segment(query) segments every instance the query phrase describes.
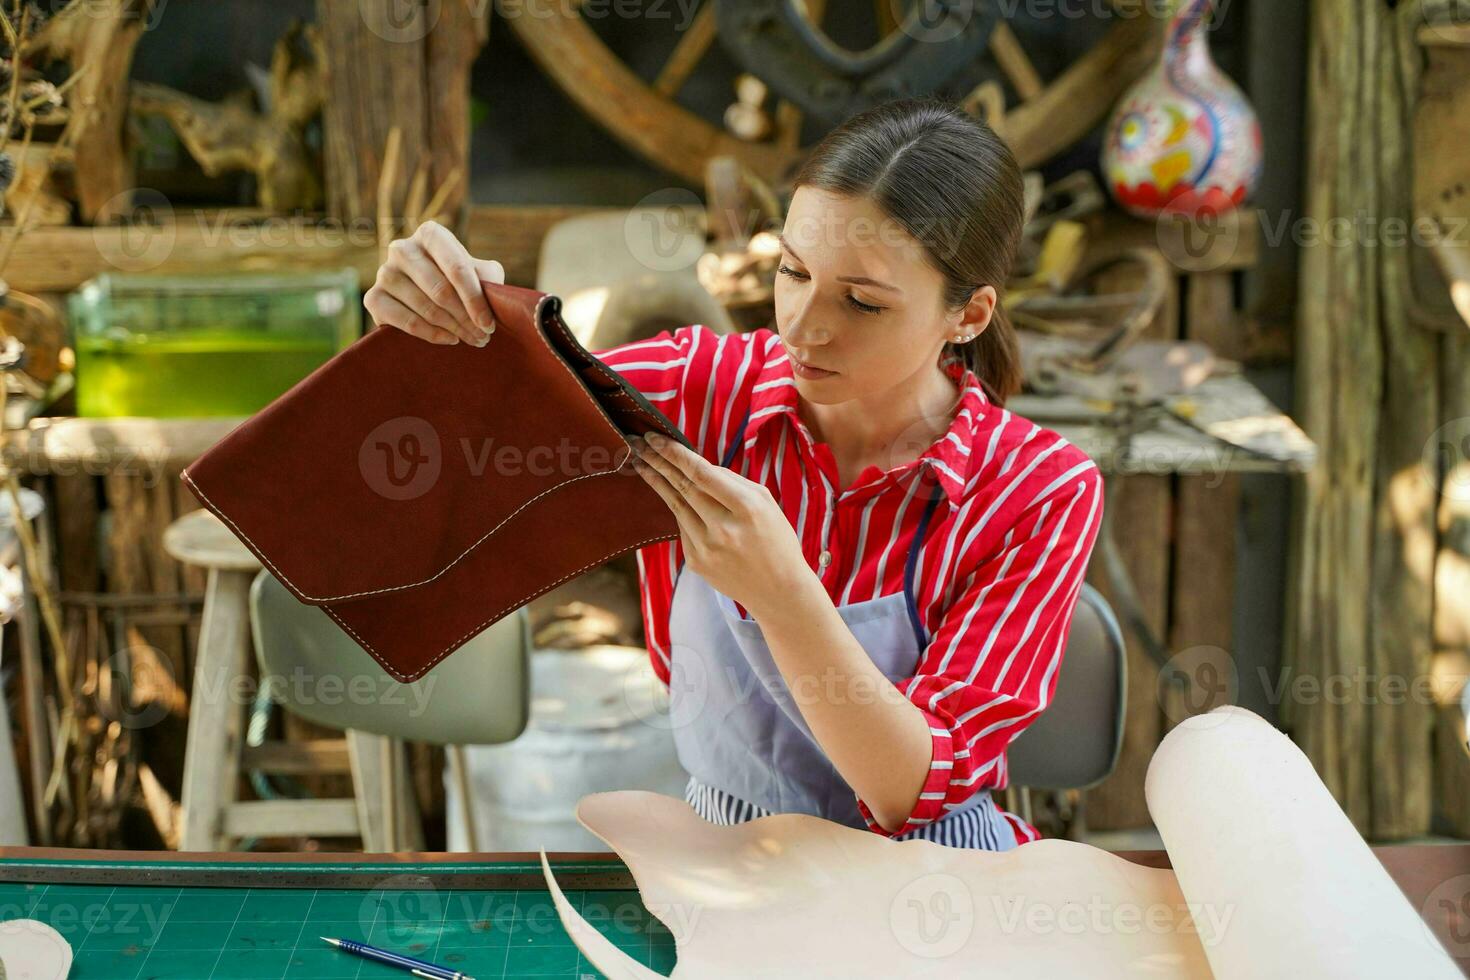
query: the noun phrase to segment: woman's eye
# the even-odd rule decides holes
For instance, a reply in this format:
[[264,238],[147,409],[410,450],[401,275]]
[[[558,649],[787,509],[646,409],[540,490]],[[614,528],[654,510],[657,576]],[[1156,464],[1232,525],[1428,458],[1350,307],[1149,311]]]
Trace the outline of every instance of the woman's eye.
[[[847,299],[850,305],[859,312],[866,314],[877,314],[885,308],[864,303],[849,295]],[[777,272],[797,280],[807,280],[809,276],[781,263],[777,268]]]

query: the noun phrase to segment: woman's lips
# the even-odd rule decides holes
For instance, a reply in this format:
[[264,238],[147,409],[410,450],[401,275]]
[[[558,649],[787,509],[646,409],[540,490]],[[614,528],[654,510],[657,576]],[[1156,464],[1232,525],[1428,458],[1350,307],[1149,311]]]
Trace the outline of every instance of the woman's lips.
[[802,362],[788,351],[788,357],[791,362],[794,373],[803,378],[813,380],[832,376],[838,372],[811,367]]

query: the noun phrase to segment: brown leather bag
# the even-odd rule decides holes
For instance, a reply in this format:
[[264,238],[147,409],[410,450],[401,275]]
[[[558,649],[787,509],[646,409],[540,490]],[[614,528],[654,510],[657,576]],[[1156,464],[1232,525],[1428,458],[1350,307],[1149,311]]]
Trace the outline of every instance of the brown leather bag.
[[562,320],[557,296],[489,282],[483,286],[498,325],[486,346],[432,344],[390,326],[373,329],[218,441],[181,473],[184,482],[300,601],[320,606],[396,679],[413,681],[482,630],[549,589],[633,548],[678,536],[672,511],[631,465],[627,435],[656,430],[689,446],[685,435],[620,376],[583,348]]

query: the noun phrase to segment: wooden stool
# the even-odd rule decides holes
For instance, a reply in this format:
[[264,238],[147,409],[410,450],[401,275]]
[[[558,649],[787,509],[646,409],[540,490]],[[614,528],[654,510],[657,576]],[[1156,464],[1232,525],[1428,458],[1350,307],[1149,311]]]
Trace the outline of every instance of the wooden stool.
[[[422,845],[419,821],[407,820],[405,832],[386,839],[390,821],[383,812],[383,762],[401,754],[401,745],[379,736],[349,731],[344,739],[319,740],[308,743],[273,743],[249,750],[242,742],[245,705],[232,700],[248,670],[251,652],[249,605],[250,586],[262,566],[256,558],[214,514],[201,508],[177,519],[164,531],[164,549],[179,561],[207,569],[207,583],[194,672],[182,789],[181,850],[227,850],[237,838],[253,836],[361,836],[365,851],[387,851]],[[352,773],[355,798],[337,799],[236,801],[242,759],[249,767],[285,773]]]

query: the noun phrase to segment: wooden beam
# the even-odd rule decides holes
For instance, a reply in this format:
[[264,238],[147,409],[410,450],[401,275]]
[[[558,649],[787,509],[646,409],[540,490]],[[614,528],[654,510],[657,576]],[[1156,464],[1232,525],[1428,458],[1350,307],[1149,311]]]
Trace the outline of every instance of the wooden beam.
[[990,46],[997,63],[1015,88],[1022,102],[1036,97],[1044,91],[1045,85],[1008,23],[1002,20],[993,29]]
[[716,35],[715,3],[707,3],[697,13],[693,22],[677,42],[674,50],[658,74],[653,84],[654,91],[668,98],[676,96],[707,51]]
[[350,798],[343,799],[247,801],[230,804],[224,812],[223,831],[226,838],[255,837],[324,837],[359,836],[356,802]]
[[705,164],[712,156],[737,155],[765,180],[777,182],[794,159],[786,145],[743,142],[659,94],[618,59],[570,5],[549,4],[533,11],[527,5],[511,4],[502,9],[503,18],[536,63],[578,106],[633,151],[693,185],[702,183]]
[[1000,120],[996,130],[1010,145],[1023,169],[1035,168],[1078,142],[1104,118],[1127,87],[1155,63],[1161,50],[1165,19],[1151,16],[1135,16],[1118,22],[1108,35],[1048,86],[1043,94],[1016,107]]
[[69,476],[84,472],[96,475],[122,470],[131,478],[144,478],[151,486],[164,481],[167,472],[189,464],[245,418],[233,416],[229,417],[191,419],[44,417],[33,420],[27,429],[8,432],[3,450],[6,463],[23,472]]
[[298,742],[268,742],[258,746],[248,746],[243,749],[241,766],[245,769],[258,769],[266,772],[291,775],[329,773],[346,773],[350,771],[347,743],[344,738],[329,738]]
[[[294,218],[261,215],[253,210],[218,209],[178,210],[159,226],[76,228],[37,228],[27,231],[23,247],[14,251],[5,273],[11,289],[32,293],[67,293],[101,272],[137,272],[188,275],[351,266],[358,271],[360,288],[365,291],[375,280],[379,263],[376,240],[371,225],[338,222],[322,215]],[[462,239],[473,255],[501,260],[509,283],[528,286],[535,282],[541,242],[549,228],[561,219],[589,212],[621,210],[602,206],[505,206],[481,205],[468,208]]]
[[470,188],[470,74],[475,59],[488,37],[489,2],[483,4],[467,3],[440,4],[438,17],[425,39],[427,68],[423,97],[426,104],[427,152],[429,161],[428,184],[431,194],[458,171],[458,179],[445,195],[441,207],[448,218],[447,225],[458,234],[463,233]]
[[[1143,791],[1148,764],[1164,732],[1158,668],[1135,634],[1125,629],[1127,664],[1127,707],[1122,748],[1115,772],[1095,788],[1084,791],[1087,827],[1094,830],[1133,829],[1152,825]],[[1111,495],[1110,529],[1154,637],[1169,637],[1169,585],[1171,574],[1172,477],[1165,475],[1108,475],[1104,479],[1117,484]],[[1143,334],[1145,339],[1177,339],[1179,330],[1178,278],[1171,275],[1165,301],[1157,319]],[[1135,268],[1119,268],[1098,274],[1098,287],[1122,291],[1139,288],[1143,277]],[[1111,603],[1117,601],[1100,559],[1090,562],[1087,577]]]
[[[1165,732],[1186,718],[1226,703],[1237,703],[1238,675],[1233,626],[1235,603],[1236,533],[1241,497],[1240,477],[1234,473],[1175,476],[1175,486],[1170,629],[1167,645],[1192,687],[1186,691],[1170,684],[1165,691]],[[1239,361],[1244,351],[1244,338],[1235,311],[1231,273],[1205,273],[1184,277],[1183,338],[1207,343],[1218,356]],[[1236,683],[1224,683],[1215,672],[1224,672]]]

